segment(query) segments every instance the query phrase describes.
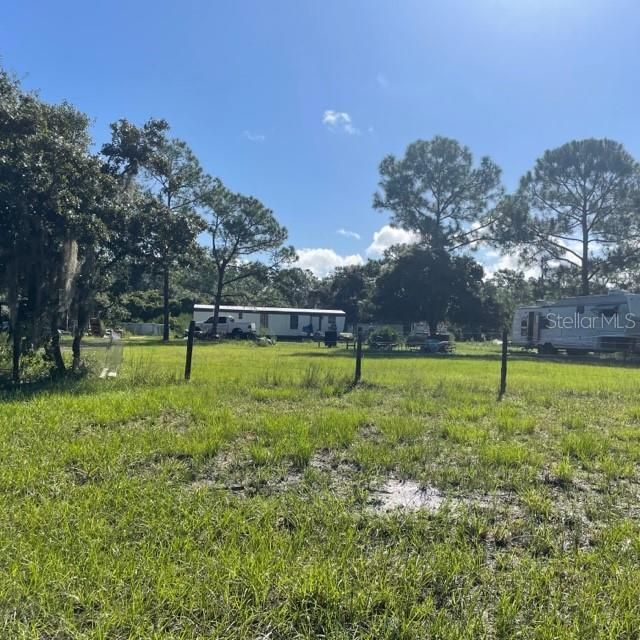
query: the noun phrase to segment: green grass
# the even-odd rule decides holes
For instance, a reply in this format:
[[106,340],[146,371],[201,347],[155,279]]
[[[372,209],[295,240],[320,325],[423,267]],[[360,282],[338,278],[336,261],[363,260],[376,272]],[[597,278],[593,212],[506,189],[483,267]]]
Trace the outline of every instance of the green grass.
[[[196,345],[191,383],[182,382],[184,342],[162,345],[149,341],[127,343],[122,374],[116,379],[71,382],[36,393],[27,390],[0,397],[0,638],[115,638],[637,638],[640,619],[640,370],[625,366],[512,359],[506,398],[496,401],[500,365],[493,347],[458,345],[460,356],[439,358],[405,354],[365,355],[362,385],[352,388],[353,355],[297,343],[261,349],[247,344]],[[385,512],[375,507],[374,493],[391,478],[416,482],[444,496],[442,508]]]

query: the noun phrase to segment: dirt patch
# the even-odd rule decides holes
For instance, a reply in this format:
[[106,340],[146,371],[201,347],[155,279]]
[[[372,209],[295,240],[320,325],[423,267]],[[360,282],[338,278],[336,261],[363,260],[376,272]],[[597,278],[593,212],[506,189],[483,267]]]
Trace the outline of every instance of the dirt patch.
[[430,486],[422,487],[414,481],[401,481],[394,479],[389,479],[382,487],[373,490],[370,503],[378,512],[388,512],[398,509],[414,511],[422,509],[433,512],[438,511],[446,499],[443,493],[437,488]]
[[333,452],[327,449],[322,449],[313,454],[309,462],[308,466],[313,469],[331,474],[338,481],[353,477],[356,474],[361,471],[361,468],[356,462],[346,459],[338,452]]
[[379,428],[373,423],[365,423],[360,427],[358,431],[360,437],[370,441],[377,442],[381,441],[383,439],[383,435]]
[[170,431],[174,433],[186,433],[196,422],[192,414],[188,411],[183,411],[170,408],[165,408],[159,414],[152,416],[147,416],[121,421],[118,420],[100,423],[91,423],[80,426],[76,428],[76,434],[80,436],[89,435],[101,430],[120,429],[128,431],[139,430],[143,431],[154,430],[163,430]]

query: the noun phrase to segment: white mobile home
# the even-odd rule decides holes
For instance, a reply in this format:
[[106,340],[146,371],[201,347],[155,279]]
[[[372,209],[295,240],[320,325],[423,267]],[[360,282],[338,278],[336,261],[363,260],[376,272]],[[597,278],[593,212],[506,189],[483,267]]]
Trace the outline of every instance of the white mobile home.
[[512,329],[512,344],[530,348],[537,348],[540,352],[553,353],[561,349],[573,354],[597,352],[640,351],[640,294],[631,294],[624,291],[615,290],[603,295],[579,296],[551,302],[540,301],[534,305],[519,307],[514,314]]
[[[344,331],[345,321],[345,311],[339,310],[292,308],[239,306],[220,305],[220,315],[230,316],[236,319],[255,323],[257,333],[286,338],[301,338],[315,334],[334,330],[339,333]],[[214,305],[201,305],[195,304],[193,319],[198,323],[203,323],[214,314]]]

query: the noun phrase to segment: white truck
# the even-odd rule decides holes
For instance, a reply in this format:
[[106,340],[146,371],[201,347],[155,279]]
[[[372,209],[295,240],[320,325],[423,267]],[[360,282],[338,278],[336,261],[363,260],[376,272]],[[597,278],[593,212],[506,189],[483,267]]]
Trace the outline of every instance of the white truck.
[[[256,333],[256,326],[254,322],[245,321],[237,319],[231,316],[223,315],[219,315],[218,320],[217,333],[218,337],[227,336],[239,339],[254,337]],[[213,333],[213,314],[203,322],[196,323],[196,336],[202,338],[214,338]]]

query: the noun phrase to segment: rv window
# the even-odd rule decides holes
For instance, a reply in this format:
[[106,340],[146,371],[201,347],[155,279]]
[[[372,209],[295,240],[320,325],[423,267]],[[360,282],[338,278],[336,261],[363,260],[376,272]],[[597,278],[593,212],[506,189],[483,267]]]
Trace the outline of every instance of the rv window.
[[298,328],[299,320],[298,314],[290,314],[290,329],[295,330],[299,329]]
[[523,318],[521,322],[521,336],[527,336],[527,331],[528,323],[526,318]]
[[601,315],[606,318],[611,318],[616,315],[617,311],[617,307],[613,307],[609,308],[603,308],[599,310],[600,315]]
[[539,324],[540,328],[546,329],[550,327],[551,323],[550,319],[544,314],[539,314]]

